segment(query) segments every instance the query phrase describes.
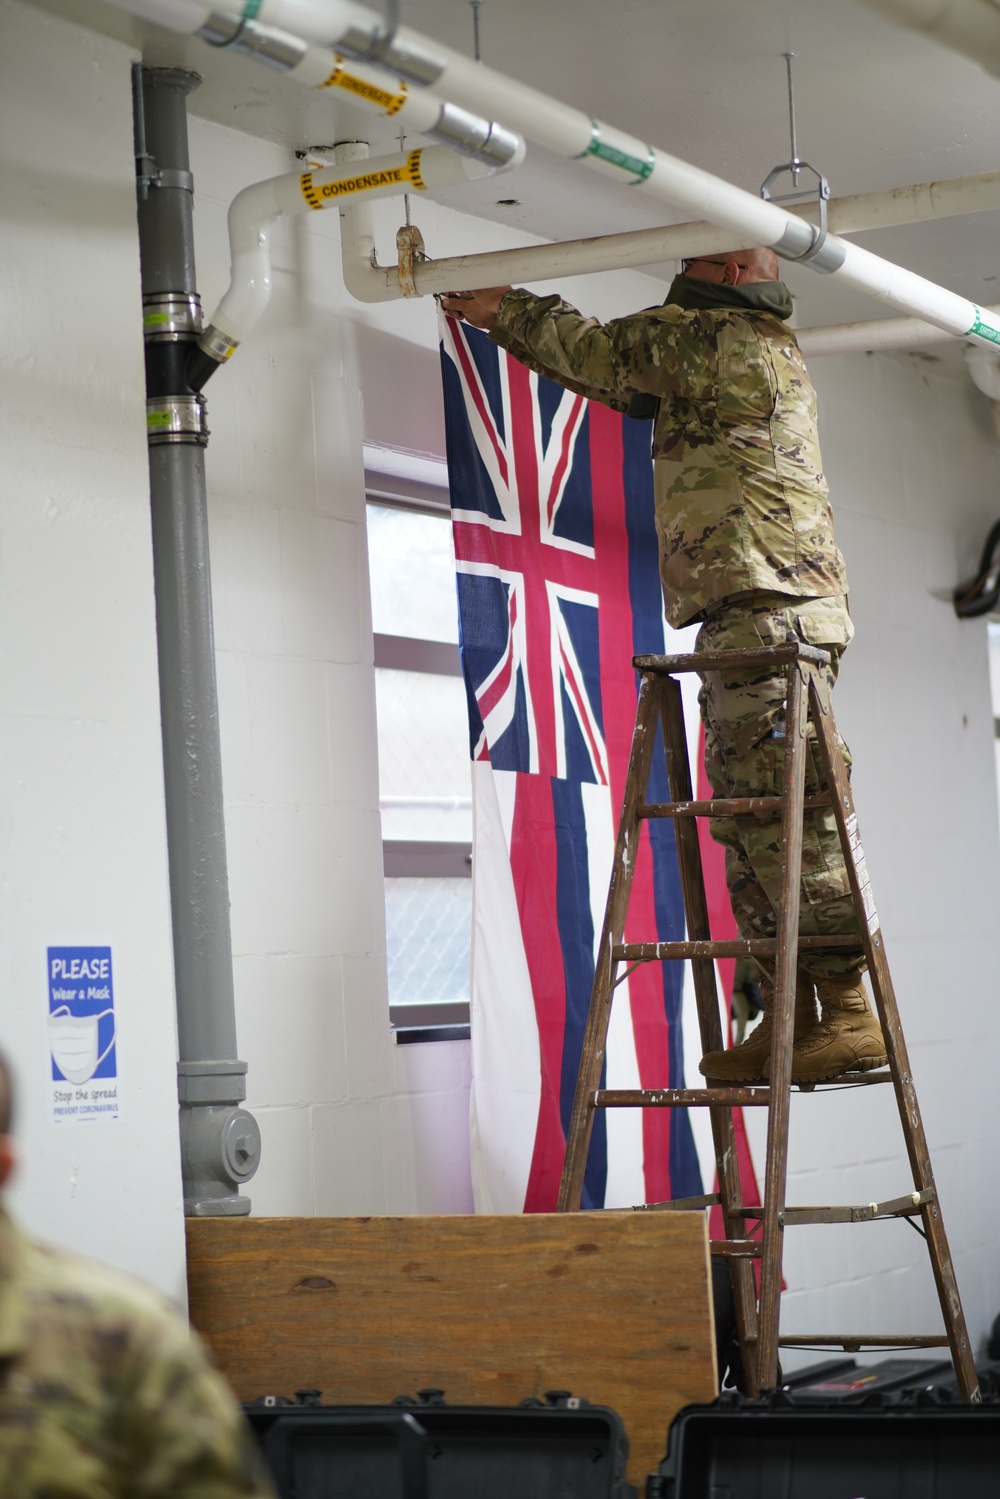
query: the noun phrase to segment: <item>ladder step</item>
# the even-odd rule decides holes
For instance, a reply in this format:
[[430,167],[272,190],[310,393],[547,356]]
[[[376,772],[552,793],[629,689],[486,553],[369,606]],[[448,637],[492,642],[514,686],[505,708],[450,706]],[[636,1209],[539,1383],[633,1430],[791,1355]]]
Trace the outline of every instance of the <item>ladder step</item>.
[[[783,807],[783,798],[767,797],[703,800],[642,804],[636,811],[640,819],[678,817],[761,815],[768,813],[780,813]],[[805,809],[829,807],[832,800],[827,792],[803,797],[803,805]]]
[[[904,1334],[869,1334],[845,1334],[781,1335],[778,1339],[779,1346],[802,1348],[826,1347],[840,1348],[847,1352],[857,1352],[866,1349],[895,1348],[924,1348],[949,1347],[949,1340],[945,1334],[925,1335]],[[745,1341],[758,1341],[754,1337]]]
[[591,1096],[591,1108],[605,1108],[650,1107],[654,1108],[727,1106],[757,1106],[768,1107],[771,1092],[767,1085],[759,1086],[735,1086],[694,1089],[646,1089],[596,1090]]
[[[655,1108],[724,1106],[729,1107],[768,1107],[770,1100],[770,1088],[766,1083],[746,1085],[730,1085],[692,1089],[597,1089],[589,1096],[589,1108],[622,1108],[651,1107]],[[827,1090],[891,1083],[892,1078],[888,1068],[864,1073],[845,1074],[825,1082],[793,1084],[793,1088],[802,1096]]]
[[761,1243],[746,1239],[734,1240],[712,1240],[709,1245],[711,1256],[734,1259],[761,1259]]
[[[612,948],[613,961],[637,962],[714,957],[734,957],[775,956],[778,942],[773,938],[706,940],[615,944]],[[805,936],[798,938],[798,951],[821,950],[850,947],[857,948],[861,939],[856,933],[843,935]]]
[[721,1204],[721,1194],[716,1192],[706,1194],[660,1202],[633,1205],[632,1211],[637,1212],[660,1211],[687,1211]]
[[752,675],[754,671],[788,663],[797,659],[828,665],[832,657],[827,651],[798,642],[744,650],[738,649],[669,656],[655,655],[636,655],[631,663],[636,670],[660,675],[715,670],[733,670],[742,675]]
[[[925,1188],[885,1202],[854,1206],[847,1205],[808,1207],[786,1207],[778,1213],[779,1222],[784,1226],[811,1224],[857,1223],[917,1215],[922,1206],[935,1200],[934,1188]],[[762,1205],[735,1208],[732,1215],[751,1218],[763,1218],[765,1210]]]

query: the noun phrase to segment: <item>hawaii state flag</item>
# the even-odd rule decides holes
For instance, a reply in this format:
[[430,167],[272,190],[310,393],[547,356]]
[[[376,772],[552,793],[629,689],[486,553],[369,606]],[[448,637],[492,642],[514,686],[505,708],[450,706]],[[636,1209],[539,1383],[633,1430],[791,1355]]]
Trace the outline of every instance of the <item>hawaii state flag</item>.
[[[654,516],[649,423],[629,420],[530,372],[482,333],[443,318],[442,359],[463,669],[468,697],[474,804],[472,1013],[472,1171],[478,1212],[551,1211],[555,1206],[632,737],[637,687],[630,657],[666,649]],[[583,1206],[627,1206],[699,1193],[702,1182],[687,1110],[598,1110],[590,1152]],[[615,991],[603,1084],[612,1088],[684,1086],[681,1022],[682,964],[639,965]],[[684,917],[672,822],[650,821],[640,846],[625,939],[633,941],[683,937]],[[662,749],[654,757],[651,800],[668,800]]]

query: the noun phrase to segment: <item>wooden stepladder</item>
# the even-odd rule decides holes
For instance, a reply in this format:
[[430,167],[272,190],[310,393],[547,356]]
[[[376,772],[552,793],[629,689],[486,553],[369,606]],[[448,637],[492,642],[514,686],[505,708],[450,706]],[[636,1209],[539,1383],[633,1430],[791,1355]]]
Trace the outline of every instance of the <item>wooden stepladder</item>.
[[[707,1106],[710,1111],[719,1182],[719,1192],[656,1206],[678,1209],[721,1204],[727,1237],[711,1243],[712,1254],[730,1259],[744,1370],[750,1394],[777,1385],[780,1345],[846,1348],[949,1347],[962,1398],[979,1400],[978,1383],[873,896],[861,846],[851,790],[838,747],[829,689],[819,667],[830,661],[827,652],[803,644],[792,643],[756,650],[634,658],[641,680],[626,789],[560,1187],[559,1211],[579,1210],[595,1108]],[[874,997],[886,1044],[889,1068],[842,1075],[829,1084],[803,1085],[801,1092],[892,1083],[914,1184],[912,1190],[892,1200],[855,1206],[789,1207],[785,1204],[796,970],[799,951],[858,946],[858,936],[799,937],[800,876],[804,809],[832,807],[845,856]],[[743,956],[771,959],[775,972],[774,1021],[769,1085],[609,1091],[600,1087],[612,1001],[621,964],[690,959],[704,1053],[724,1048],[714,959]],[[783,1230],[798,1224],[854,1223],[908,1217],[926,1241],[944,1322],[942,1335],[871,1335],[849,1333],[779,1336]],[[721,670],[737,677],[767,668],[786,669],[788,681],[783,788],[780,797],[694,801],[679,674]],[[781,813],[781,895],[776,938],[720,941],[711,939],[696,817]],[[687,940],[630,942],[623,940],[637,845],[644,819],[673,817],[687,924]],[[763,1206],[744,1206],[737,1167],[732,1109],[749,1106],[769,1109]],[[652,805],[645,800],[658,723],[662,726],[671,801]],[[826,782],[821,794],[805,797],[806,726],[812,719]],[[752,1261],[760,1261],[759,1304]]]

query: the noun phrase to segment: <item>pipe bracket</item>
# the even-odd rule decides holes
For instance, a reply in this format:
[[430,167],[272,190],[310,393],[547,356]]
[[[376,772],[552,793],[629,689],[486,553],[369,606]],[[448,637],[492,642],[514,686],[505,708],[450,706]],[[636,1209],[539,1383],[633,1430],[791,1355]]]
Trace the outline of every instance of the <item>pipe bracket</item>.
[[419,295],[415,282],[415,264],[426,259],[425,245],[420,229],[414,225],[406,225],[397,230],[396,239],[399,283],[404,297],[415,297]]
[[428,51],[419,51],[411,46],[404,46],[378,29],[372,34],[353,26],[332,44],[336,51],[358,62],[372,62],[421,87],[428,87],[434,84],[444,71],[445,61]]
[[157,174],[157,179],[153,185],[159,188],[172,188],[194,193],[194,183],[193,174],[188,170],[165,168],[160,168]]
[[219,12],[213,12],[197,34],[210,46],[253,58],[279,71],[289,71],[301,63],[308,51],[308,44],[298,37],[247,19],[240,21]]

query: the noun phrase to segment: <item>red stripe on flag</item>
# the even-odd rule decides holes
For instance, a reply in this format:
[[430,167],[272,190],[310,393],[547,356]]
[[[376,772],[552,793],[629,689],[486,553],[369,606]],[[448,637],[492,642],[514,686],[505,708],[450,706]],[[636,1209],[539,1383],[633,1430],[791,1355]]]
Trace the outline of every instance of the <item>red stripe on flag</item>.
[[[723,847],[711,837],[706,819],[697,820],[710,926],[713,939],[726,940],[740,936],[732,910],[725,878],[725,857]],[[761,1198],[750,1149],[743,1110],[734,1107],[732,1115],[743,1202],[748,1206],[760,1205]],[[735,971],[735,959],[723,959],[716,962],[724,997],[727,1040],[732,1043],[732,1030],[730,1017]],[[700,729],[697,774],[697,795],[699,799],[710,799],[714,793],[704,767],[704,726]],[[710,1212],[710,1237],[727,1238],[720,1207],[716,1206]],[[759,1272],[759,1264],[755,1264],[755,1270]]]
[[599,784],[606,784],[601,761],[601,751],[593,729],[580,686],[565,649],[561,647],[560,652],[564,678],[573,701],[576,705],[578,720],[586,741],[596,777]]
[[[632,617],[629,590],[628,534],[626,524],[621,417],[593,401],[590,406],[590,447],[599,602],[599,628],[603,722],[608,755],[614,817],[618,817],[622,804],[636,709],[635,677],[632,668]],[[669,1029],[665,1009],[662,971],[658,963],[639,966],[629,977],[629,994],[641,1087],[669,1087]],[[646,1109],[642,1115],[646,1201],[661,1201],[670,1199],[670,1110]],[[648,834],[640,838],[626,930],[627,941],[656,940],[652,853]]]
[[557,908],[557,851],[550,777],[518,772],[510,854],[514,885],[539,1031],[541,1094],[535,1141],[523,1211],[528,1212],[551,1212],[555,1210],[565,1151],[565,1142],[560,1115],[561,1074],[566,1013],[566,982],[561,950]]
[[574,402],[568,419],[563,430],[560,447],[560,455],[555,469],[546,503],[547,526],[551,531],[556,504],[563,478],[568,468],[570,453],[574,435],[581,418],[581,409],[585,399],[580,395]]
[[473,401],[495,453],[499,471],[504,483],[509,483],[506,457],[500,446],[494,433],[493,421],[487,409],[475,365],[466,345],[464,334],[457,324],[453,323],[454,335],[454,348],[462,368],[466,387]]

